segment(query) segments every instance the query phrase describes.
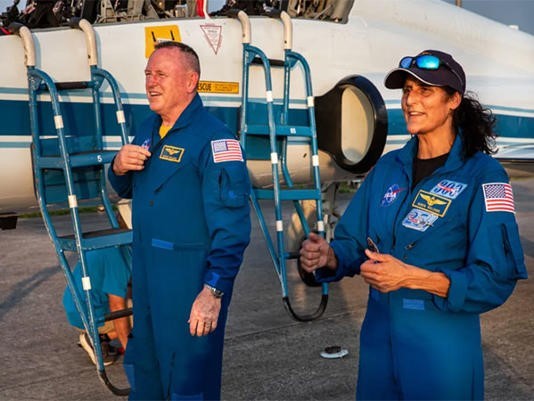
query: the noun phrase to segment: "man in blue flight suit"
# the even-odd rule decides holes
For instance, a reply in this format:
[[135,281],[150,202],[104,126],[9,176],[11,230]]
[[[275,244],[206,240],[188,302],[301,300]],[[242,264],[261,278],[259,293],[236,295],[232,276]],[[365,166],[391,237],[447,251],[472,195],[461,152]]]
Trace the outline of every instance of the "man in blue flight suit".
[[188,46],[174,41],[158,44],[148,61],[145,71],[147,97],[153,114],[139,129],[132,144],[123,146],[118,153],[109,172],[109,179],[120,196],[132,198],[132,221],[134,234],[132,283],[134,312],[134,326],[125,357],[124,365],[131,385],[130,399],[215,400],[220,398],[223,342],[226,318],[234,281],[250,238],[250,224],[248,200],[250,185],[247,169],[239,143],[225,125],[205,110],[197,92],[200,70],[198,55]]

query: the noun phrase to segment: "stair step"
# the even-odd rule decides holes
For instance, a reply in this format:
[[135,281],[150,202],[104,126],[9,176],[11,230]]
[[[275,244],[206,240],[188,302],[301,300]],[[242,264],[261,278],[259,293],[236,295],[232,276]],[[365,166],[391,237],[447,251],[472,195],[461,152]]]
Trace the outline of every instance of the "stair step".
[[[285,137],[312,137],[313,133],[312,129],[308,126],[286,125],[276,125],[275,130],[276,136]],[[264,124],[247,124],[246,135],[262,135],[269,136],[270,134],[269,126]]]
[[[131,244],[133,236],[132,235],[132,231],[128,229],[118,228],[107,229],[88,232],[82,234],[82,250],[91,250]],[[69,235],[58,237],[58,240],[63,250],[66,251],[77,252],[75,237],[73,233]]]
[[[312,189],[281,189],[279,192],[279,196],[280,200],[318,200],[322,199],[321,190],[310,188]],[[255,195],[257,199],[274,199],[274,189],[253,189]]]
[[[71,168],[72,168],[103,165],[111,162],[116,154],[117,152],[113,150],[103,150],[99,151],[73,153],[69,154],[70,164]],[[64,169],[65,167],[63,158],[60,156],[40,156],[37,163],[39,168],[60,169]]]

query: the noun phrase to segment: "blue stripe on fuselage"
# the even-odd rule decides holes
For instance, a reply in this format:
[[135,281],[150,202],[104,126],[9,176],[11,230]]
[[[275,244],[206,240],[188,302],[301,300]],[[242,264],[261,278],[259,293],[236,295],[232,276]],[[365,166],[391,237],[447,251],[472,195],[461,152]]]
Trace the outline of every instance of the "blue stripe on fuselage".
[[[28,135],[30,131],[29,110],[27,101],[17,100],[0,100],[0,135],[7,136]],[[534,143],[534,117],[524,116],[534,112],[530,110],[506,108],[507,115],[496,113],[497,121],[496,132],[503,138],[518,138],[531,139]],[[88,103],[74,102],[62,102],[64,123],[70,132],[80,135],[90,134],[95,128],[92,105]],[[124,109],[128,126],[133,133],[150,112],[146,104],[124,104]],[[234,106],[228,107],[222,107],[208,106],[208,109],[225,122],[232,131],[237,132],[239,124],[239,108]],[[399,108],[388,108],[388,133],[390,137],[398,135],[406,135],[406,128],[402,112]],[[102,104],[103,128],[104,135],[117,135],[119,131],[116,123],[115,106],[109,103]],[[55,134],[52,117],[50,102],[40,102],[40,123],[42,127],[42,134]],[[266,106],[261,104],[252,103],[249,109],[253,118],[251,122],[258,123],[266,118]],[[305,109],[291,109],[292,124],[300,124],[305,123],[306,113]],[[13,142],[1,142],[0,147],[16,147]],[[235,98],[227,98],[227,102],[235,102]],[[224,102],[223,97],[218,97],[217,101]],[[515,110],[519,115],[511,115]],[[279,112],[280,107],[275,105],[275,107]]]

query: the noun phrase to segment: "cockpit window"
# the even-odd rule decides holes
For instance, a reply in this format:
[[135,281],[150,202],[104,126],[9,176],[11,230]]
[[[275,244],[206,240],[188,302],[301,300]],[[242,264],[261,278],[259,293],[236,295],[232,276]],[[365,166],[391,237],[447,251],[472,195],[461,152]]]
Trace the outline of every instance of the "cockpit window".
[[292,18],[297,18],[329,21],[345,23],[347,21],[349,12],[355,0],[226,0],[225,5],[219,10],[209,14],[213,16],[224,15],[229,9],[239,9],[244,11],[250,15],[261,15],[273,9],[286,11]]
[[213,17],[224,16],[232,9],[242,10],[251,16],[264,15],[273,10],[284,10],[293,18],[343,23],[347,22],[349,13],[355,0],[59,0],[53,1],[27,0],[24,6],[20,0],[13,0],[12,5],[8,6],[5,11],[0,10],[0,27],[7,27],[14,22],[22,23],[31,29],[55,27],[68,25],[71,18],[84,18],[90,22],[99,24],[136,21],[175,18],[203,18],[206,12]]

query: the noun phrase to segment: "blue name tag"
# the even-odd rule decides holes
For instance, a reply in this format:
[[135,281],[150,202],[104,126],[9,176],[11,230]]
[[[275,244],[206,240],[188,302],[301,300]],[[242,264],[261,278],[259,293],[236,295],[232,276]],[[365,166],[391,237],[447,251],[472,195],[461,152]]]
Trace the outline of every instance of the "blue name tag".
[[403,308],[405,309],[418,310],[425,310],[424,300],[416,299],[409,299],[403,298]]

